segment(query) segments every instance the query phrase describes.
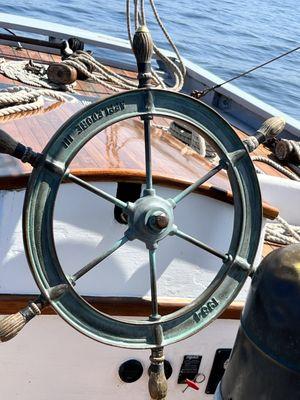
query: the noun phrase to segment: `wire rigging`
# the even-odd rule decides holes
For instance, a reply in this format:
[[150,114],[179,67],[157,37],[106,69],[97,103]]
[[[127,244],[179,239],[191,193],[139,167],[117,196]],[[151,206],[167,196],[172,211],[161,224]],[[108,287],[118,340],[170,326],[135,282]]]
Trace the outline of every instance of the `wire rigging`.
[[203,90],[204,91],[193,91],[191,95],[196,98],[200,98],[206,95],[210,92],[225,85],[225,84],[229,83],[246,75],[273,62],[290,54],[299,50],[300,46],[296,47],[283,53],[267,61],[256,66],[225,81],[220,84],[218,84]]

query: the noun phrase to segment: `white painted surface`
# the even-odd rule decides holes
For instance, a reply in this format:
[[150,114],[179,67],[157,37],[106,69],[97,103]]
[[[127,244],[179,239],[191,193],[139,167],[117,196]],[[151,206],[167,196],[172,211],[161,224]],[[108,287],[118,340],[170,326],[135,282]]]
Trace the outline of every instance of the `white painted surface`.
[[265,201],[269,202],[272,206],[277,207],[280,211],[280,216],[288,221],[291,225],[300,225],[300,182],[288,179],[266,175],[267,174],[258,174],[258,178],[260,185],[262,196]]
[[[149,351],[120,349],[107,346],[93,341],[81,335],[66,324],[58,316],[41,316],[31,321],[21,333],[12,341],[1,344],[0,349],[1,358],[0,371],[1,399],[14,400],[111,400],[124,400],[130,398],[130,400],[149,400],[147,385],[148,381],[147,371],[149,366]],[[240,321],[226,320],[217,320],[204,330],[189,339],[165,348],[165,354],[173,368],[173,374],[168,382],[170,400],[184,399],[211,400],[213,396],[204,394],[216,350],[220,348],[232,348]],[[205,374],[206,378],[205,382],[200,385],[200,391],[189,389],[182,393],[185,386],[176,384],[183,357],[188,354],[203,355],[199,371]],[[118,372],[119,366],[125,361],[133,358],[142,362],[144,369],[143,376],[136,382],[129,384],[124,383],[119,379]]]
[[[66,184],[61,186],[56,203],[54,228],[58,255],[64,270],[68,274],[74,273],[84,265],[110,247],[117,240],[123,236],[126,226],[118,224],[113,217],[113,206],[108,202],[73,184]],[[208,286],[221,266],[221,261],[214,256],[178,238],[168,237],[160,243],[157,256],[158,295],[162,297],[174,297],[195,298]],[[76,288],[81,294],[105,296],[146,296],[150,294],[148,255],[144,243],[136,241],[126,244],[106,260],[78,281]],[[2,191],[0,198],[0,235],[1,239],[0,254],[0,293],[36,293],[37,289],[29,270],[23,249],[21,217],[24,191]],[[231,205],[197,194],[190,194],[175,210],[175,223],[182,230],[223,252],[227,252],[232,233],[233,209]],[[116,182],[93,183],[111,194],[116,195]],[[158,194],[165,198],[173,197],[179,191],[158,186]],[[239,301],[246,298],[248,285],[246,285],[238,297]],[[255,263],[258,264],[261,256],[262,240]]]

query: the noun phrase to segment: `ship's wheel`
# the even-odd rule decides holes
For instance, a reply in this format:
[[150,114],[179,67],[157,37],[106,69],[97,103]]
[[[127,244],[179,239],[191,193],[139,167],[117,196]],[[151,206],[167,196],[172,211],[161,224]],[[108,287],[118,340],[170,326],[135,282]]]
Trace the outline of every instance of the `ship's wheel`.
[[[205,326],[222,312],[237,294],[250,271],[256,251],[260,235],[261,207],[259,187],[254,169],[244,146],[227,123],[209,107],[187,96],[162,90],[142,89],[120,94],[92,104],[69,119],[50,141],[43,153],[43,159],[32,173],[25,198],[23,226],[26,251],[31,270],[39,287],[58,314],[79,331],[93,338],[111,345],[138,348],[148,348],[167,345],[191,335]],[[56,254],[53,233],[53,213],[56,197],[60,184],[66,179],[70,180],[103,199],[121,208],[128,217],[128,227],[123,237],[105,252],[70,277],[66,276]],[[79,150],[99,132],[111,125],[131,117],[140,117],[144,120],[145,134],[146,166],[146,187],[141,198],[132,203],[126,203],[68,172],[68,166]],[[149,321],[127,323],[108,316],[94,309],[76,292],[76,281],[127,242],[133,240],[143,241],[149,251],[149,258],[151,282],[152,312]],[[156,195],[152,182],[150,140],[151,119],[153,115],[164,116],[183,120],[202,130],[206,140],[212,143],[219,152],[220,162],[207,173],[173,198],[162,198]],[[156,285],[156,249],[161,241],[169,235],[176,235],[209,252],[223,260],[223,265],[210,286],[189,306],[171,315],[159,318]],[[234,223],[232,239],[227,253],[223,254],[181,231],[176,225],[173,211],[177,204],[184,201],[185,197],[215,174],[222,169],[227,170],[234,198]],[[58,297],[56,288],[60,288]]]
[[[134,43],[139,71],[140,89],[122,93],[94,103],[77,113],[64,124],[47,145],[42,154],[33,159],[35,166],[27,188],[23,218],[24,240],[29,265],[43,296],[61,317],[81,333],[101,342],[120,347],[157,349],[152,358],[153,365],[159,365],[163,346],[179,341],[195,333],[210,323],[228,306],[238,293],[250,272],[259,242],[262,216],[260,191],[255,171],[246,149],[229,124],[210,107],[188,96],[150,87],[149,69],[152,50],[149,34],[144,27],[136,32]],[[70,277],[65,274],[56,253],[53,232],[53,212],[57,193],[63,180],[69,180],[100,197],[99,201],[105,200],[121,208],[128,217],[128,227],[123,237],[104,253]],[[111,125],[132,117],[140,117],[144,125],[146,165],[146,187],[141,198],[132,203],[126,203],[72,174],[68,169],[69,164],[83,146],[97,134]],[[149,264],[151,283],[151,296],[152,312],[148,320],[124,321],[105,314],[92,307],[76,291],[76,281],[128,241],[141,240],[149,250]],[[184,121],[202,131],[205,139],[217,150],[220,162],[194,183],[172,198],[162,198],[156,194],[152,181],[151,158],[151,121],[154,116],[161,116]],[[161,317],[158,312],[156,272],[156,250],[165,237],[175,235],[211,253],[223,261],[223,265],[207,289],[188,306],[172,314]],[[177,227],[173,211],[177,204],[184,201],[188,195],[222,169],[227,171],[234,199],[234,214],[233,233],[228,251],[224,254],[182,231]]]

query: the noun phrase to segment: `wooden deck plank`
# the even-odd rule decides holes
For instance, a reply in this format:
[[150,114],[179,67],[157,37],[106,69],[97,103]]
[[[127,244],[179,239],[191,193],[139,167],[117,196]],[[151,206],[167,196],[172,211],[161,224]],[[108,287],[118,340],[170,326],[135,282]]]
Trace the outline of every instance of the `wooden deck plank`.
[[29,56],[28,50],[23,48],[22,50],[15,50],[15,54],[17,59],[24,60],[29,60],[30,57]]
[[42,61],[48,64],[53,62],[52,59],[52,58],[48,53],[40,52],[39,53],[40,57]]
[[273,251],[285,246],[282,245],[273,243],[274,242],[265,241],[263,245],[263,249],[262,254],[263,258],[265,257]]
[[11,59],[15,59],[15,55],[13,49],[11,47],[7,46],[3,46],[1,50],[2,50],[2,57],[3,57]]
[[41,57],[38,51],[28,50],[28,54],[31,60],[32,59],[34,61],[41,61]]
[[52,59],[53,57],[54,62],[61,62],[61,56],[60,55],[52,54]]
[[81,85],[83,89],[84,93],[86,91],[94,93],[97,93],[94,82],[93,82],[88,79],[89,80],[85,80],[81,81]]
[[[114,175],[116,180],[119,175],[130,177],[134,171],[140,171],[138,176],[144,178],[144,154],[143,127],[141,121],[133,119],[109,127],[87,144],[85,149],[80,152],[71,165],[71,169],[82,175],[88,174],[92,178],[101,180],[102,171],[110,171],[110,176]],[[164,177],[165,182],[169,181],[184,186],[196,180],[199,176],[203,176],[211,167],[210,163],[195,152],[187,154],[181,151],[186,146],[166,132],[162,132],[157,127],[153,132],[152,150],[153,154],[153,172],[158,177]],[[48,112],[2,124],[3,128],[12,134],[14,138],[31,147],[36,151],[41,151],[52,136],[63,123],[83,105],[79,103],[62,103],[60,107]],[[0,183],[4,189],[9,177],[20,176],[21,181],[30,170],[18,161],[8,162],[8,157],[0,156]],[[222,171],[211,179],[208,189],[214,196],[218,195],[220,200],[232,202],[232,197],[228,191],[229,187],[226,173]],[[224,192],[218,193],[212,186],[221,188]],[[264,207],[274,215],[277,211],[271,211],[271,207]],[[11,186],[14,179],[10,179]]]

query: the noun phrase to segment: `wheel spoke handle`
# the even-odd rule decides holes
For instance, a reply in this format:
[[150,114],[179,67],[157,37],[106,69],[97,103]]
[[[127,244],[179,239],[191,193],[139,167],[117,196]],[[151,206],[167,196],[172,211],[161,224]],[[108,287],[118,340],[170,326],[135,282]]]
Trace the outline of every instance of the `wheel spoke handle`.
[[177,229],[174,229],[171,233],[171,235],[174,235],[198,247],[210,253],[223,260],[223,262],[228,262],[231,258],[229,254],[224,254],[216,250],[202,242],[195,238]]
[[128,205],[124,202],[104,191],[94,186],[74,175],[70,173],[69,173],[65,175],[65,178],[82,187],[89,191],[106,200],[114,204],[122,209],[127,209]]
[[80,278],[96,266],[122,246],[129,240],[125,235],[124,237],[119,240],[108,250],[97,257],[87,264],[73,275],[73,276],[70,277],[71,282],[74,283]]
[[150,317],[150,320],[156,320],[160,319],[160,315],[158,314],[158,310],[157,289],[156,268],[156,250],[154,249],[150,249],[149,252],[150,275],[151,291],[151,301],[152,313]]
[[146,177],[146,191],[147,195],[149,191],[150,194],[153,188],[152,177],[152,173],[151,146],[151,135],[150,131],[151,127],[151,118],[147,117],[146,119],[144,116],[144,131],[145,151],[145,157]]
[[221,162],[219,164],[212,169],[206,174],[195,182],[189,186],[172,199],[171,200],[171,201],[174,205],[174,207],[184,198],[208,180],[222,169],[224,168],[224,164],[225,163]]

